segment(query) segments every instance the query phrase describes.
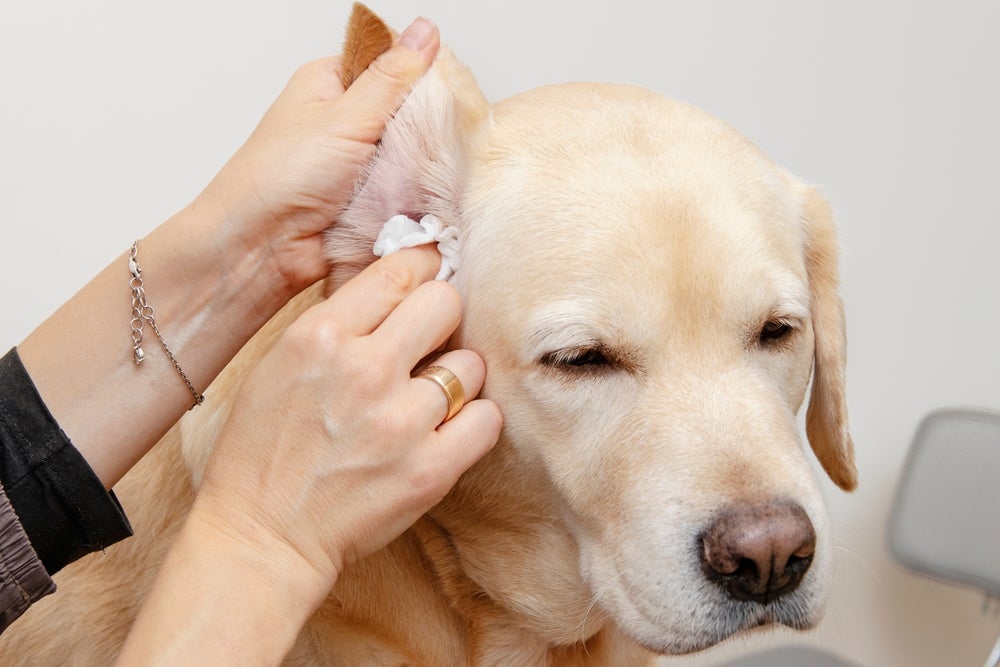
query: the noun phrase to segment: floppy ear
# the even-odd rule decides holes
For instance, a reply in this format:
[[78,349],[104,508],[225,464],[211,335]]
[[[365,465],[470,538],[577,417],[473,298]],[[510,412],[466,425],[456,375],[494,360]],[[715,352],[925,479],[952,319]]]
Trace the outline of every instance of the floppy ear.
[[[373,261],[372,247],[381,228],[390,217],[401,213],[418,220],[424,215],[433,214],[446,225],[458,225],[461,212],[461,196],[465,183],[467,157],[490,117],[490,107],[471,74],[443,45],[432,67],[414,86],[408,97],[387,125],[377,148],[375,156],[348,207],[327,233],[325,248],[332,267],[327,287],[332,291]],[[382,20],[362,5],[355,4],[347,34],[342,61],[342,79],[351,82],[386,48],[385,35],[393,35]]]
[[814,334],[814,372],[806,422],[807,437],[818,459],[829,476],[840,488],[849,491],[857,487],[857,472],[854,459],[854,448],[848,425],[845,384],[846,340],[843,306],[839,295],[838,248],[830,205],[812,188],[801,186],[803,193],[803,220],[805,227],[806,265],[811,295],[811,312]]

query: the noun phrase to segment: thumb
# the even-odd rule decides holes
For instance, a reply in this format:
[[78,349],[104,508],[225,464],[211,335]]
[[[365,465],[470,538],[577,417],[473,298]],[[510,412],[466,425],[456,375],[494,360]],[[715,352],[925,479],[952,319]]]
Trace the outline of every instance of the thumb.
[[422,17],[415,20],[400,36],[392,47],[373,61],[338,100],[338,107],[347,112],[342,116],[344,128],[350,139],[371,143],[377,141],[383,132],[385,125],[402,103],[413,84],[429,69],[440,47],[440,36],[436,25],[428,19]]

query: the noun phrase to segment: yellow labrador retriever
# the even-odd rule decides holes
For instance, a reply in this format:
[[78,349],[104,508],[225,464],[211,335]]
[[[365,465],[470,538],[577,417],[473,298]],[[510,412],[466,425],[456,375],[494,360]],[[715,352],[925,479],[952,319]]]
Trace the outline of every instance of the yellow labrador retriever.
[[[502,441],[443,501],[389,547],[346,570],[287,658],[287,665],[638,665],[658,654],[680,654],[708,647],[739,631],[771,623],[808,629],[821,617],[831,564],[828,522],[795,423],[812,376],[806,433],[814,451],[832,480],[848,491],[857,483],[844,397],[844,324],[838,287],[835,233],[828,206],[815,191],[779,168],[732,128],[700,110],[633,86],[582,83],[544,87],[489,106],[465,68],[445,49],[389,126],[364,188],[329,234],[332,290],[371,261],[375,234],[392,214],[433,215],[462,232],[458,285],[466,308],[455,343],[481,352],[489,369],[485,391],[506,413]],[[108,664],[120,647],[157,567],[190,504],[217,431],[224,421],[241,377],[296,314],[323,296],[317,285],[279,314],[219,377],[202,408],[190,414],[118,487],[136,529],[136,537],[64,570],[58,591],[6,632],[0,652],[3,665]],[[357,36],[388,31],[374,14],[357,7],[346,47],[354,55],[371,46]],[[364,68],[369,57],[353,57],[355,70]]]

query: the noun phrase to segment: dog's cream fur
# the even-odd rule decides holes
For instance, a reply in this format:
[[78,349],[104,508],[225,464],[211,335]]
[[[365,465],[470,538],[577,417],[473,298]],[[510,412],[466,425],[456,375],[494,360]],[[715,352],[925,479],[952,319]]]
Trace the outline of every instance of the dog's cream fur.
[[[496,400],[505,414],[505,431],[495,450],[464,476],[450,495],[389,547],[346,570],[287,658],[287,665],[642,665],[653,653],[680,653],[704,648],[740,630],[774,622],[805,629],[819,621],[828,585],[831,540],[819,494],[794,421],[815,367],[808,417],[808,437],[826,472],[845,490],[856,484],[844,397],[844,326],[837,289],[836,247],[830,210],[816,192],[777,167],[730,127],[688,105],[628,85],[574,84],[545,87],[489,107],[469,73],[445,50],[389,126],[366,184],[329,235],[333,288],[371,261],[370,246],[381,223],[395,213],[434,214],[464,234],[457,284],[464,296],[465,318],[453,344],[478,350],[488,363],[484,394]],[[0,660],[4,665],[105,665],[112,660],[195,493],[201,472],[241,377],[296,314],[322,297],[322,285],[298,297],[261,332],[213,384],[204,406],[190,414],[123,481],[117,490],[135,525],[136,537],[70,567],[58,577],[59,593],[41,602],[3,635]],[[816,529],[817,549],[811,569],[795,592],[768,605],[730,600],[702,575],[696,541],[712,517],[726,505],[786,499],[802,505]],[[792,325],[793,333],[771,344],[758,339],[763,325],[777,321]]]

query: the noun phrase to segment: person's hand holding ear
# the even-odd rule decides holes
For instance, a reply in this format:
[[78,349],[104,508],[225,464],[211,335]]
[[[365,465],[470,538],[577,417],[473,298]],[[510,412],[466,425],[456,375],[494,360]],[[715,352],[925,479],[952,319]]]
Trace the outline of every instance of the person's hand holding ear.
[[[297,293],[325,276],[329,267],[323,251],[323,234],[345,209],[385,127],[413,85],[432,64],[440,44],[435,24],[419,18],[346,89],[341,82],[341,57],[330,57],[309,63],[298,70],[245,143],[193,202],[142,239],[138,251],[148,296],[166,340],[193,388],[202,392],[254,333]],[[166,433],[192,402],[192,395],[165,354],[150,344],[140,372],[118,345],[120,330],[129,331],[129,288],[126,256],[120,257],[20,345],[21,357],[49,408],[108,489]],[[115,415],[137,415],[129,429],[114,428]]]
[[359,171],[371,158],[385,125],[409,90],[432,63],[440,44],[437,28],[427,19],[418,19],[400,35],[393,46],[374,61],[345,91],[340,74],[340,56],[312,61],[299,69],[262,119],[257,128],[199,198],[199,204],[221,207],[233,222],[235,232],[247,245],[267,249],[281,276],[299,288],[323,277],[326,266],[322,253],[322,233],[339,215],[352,195]]
[[401,34],[391,48],[381,55],[345,90],[341,80],[341,56],[318,59],[299,68],[248,139],[190,206],[213,217],[229,221],[222,229],[189,229],[191,234],[211,234],[222,265],[256,260],[270,280],[282,281],[271,290],[296,292],[326,275],[327,264],[322,251],[322,232],[334,222],[352,196],[358,175],[371,158],[383,130],[413,84],[422,76],[436,56],[440,43],[437,28],[427,19],[418,19]]

